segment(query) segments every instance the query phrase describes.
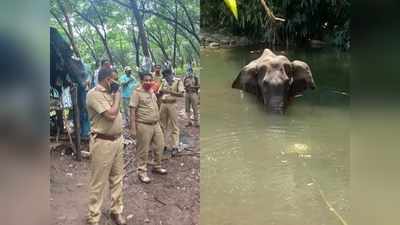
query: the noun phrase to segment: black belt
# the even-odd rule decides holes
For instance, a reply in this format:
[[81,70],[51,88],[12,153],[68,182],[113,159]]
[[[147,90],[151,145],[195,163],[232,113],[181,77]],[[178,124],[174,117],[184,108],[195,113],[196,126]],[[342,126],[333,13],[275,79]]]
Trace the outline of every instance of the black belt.
[[148,122],[138,121],[136,122],[148,125],[155,125],[159,122],[158,121],[152,122]]
[[167,104],[176,103],[176,99],[161,99],[160,102],[163,103]]
[[113,141],[119,138],[120,136],[121,138],[121,134],[113,135],[104,134],[100,133],[92,133],[92,134],[96,140],[96,138],[100,139]]

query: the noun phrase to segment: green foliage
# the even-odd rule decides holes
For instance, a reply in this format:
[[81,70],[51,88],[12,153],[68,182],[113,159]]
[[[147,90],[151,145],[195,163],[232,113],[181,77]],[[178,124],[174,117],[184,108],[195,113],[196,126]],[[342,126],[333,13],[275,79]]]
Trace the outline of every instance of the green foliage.
[[[137,66],[137,61],[141,63],[143,56],[141,47],[141,43],[138,39],[138,26],[132,14],[132,10],[112,0],[60,0],[67,8],[68,15],[73,26],[73,36],[80,53],[81,57],[85,62],[90,64],[95,68],[95,62],[104,58],[108,58],[107,52],[99,34],[93,26],[79,15],[80,14],[88,18],[106,39],[106,42],[110,50],[114,63],[117,68],[122,68],[128,65],[134,68]],[[177,15],[177,21],[189,30],[193,30],[198,33],[200,28],[200,19],[199,0],[137,0],[141,14],[142,14],[146,31],[148,34],[148,43],[153,56],[155,63],[162,63],[166,58],[161,49],[163,47],[170,60],[173,56],[174,37],[174,19]],[[192,60],[198,60],[199,56],[198,49],[193,49],[199,46],[198,42],[194,36],[186,30],[180,28],[177,34],[177,66],[188,63]],[[61,26],[67,27],[65,18],[60,8],[57,0],[50,0],[50,10],[60,19],[62,23],[57,22],[53,14],[50,20],[50,26],[56,27],[68,42],[67,34]],[[160,46],[151,36],[162,36],[163,42]],[[158,13],[171,20],[163,19],[153,14],[153,12]],[[119,0],[124,4],[129,5],[129,0]],[[175,1],[177,5],[178,12],[175,16]],[[138,50],[135,45],[135,41],[140,44]],[[136,58],[138,54],[139,59]]]
[[201,26],[207,30],[223,30],[232,34],[246,36],[257,42],[264,42],[278,45],[282,45],[288,42],[294,45],[301,44],[312,39],[327,41],[342,48],[346,48],[350,47],[349,29],[350,13],[350,3],[346,0],[266,0],[272,10],[276,16],[287,20],[281,24],[270,20],[267,15],[259,0],[238,0],[239,19],[236,21],[222,1],[201,1]]

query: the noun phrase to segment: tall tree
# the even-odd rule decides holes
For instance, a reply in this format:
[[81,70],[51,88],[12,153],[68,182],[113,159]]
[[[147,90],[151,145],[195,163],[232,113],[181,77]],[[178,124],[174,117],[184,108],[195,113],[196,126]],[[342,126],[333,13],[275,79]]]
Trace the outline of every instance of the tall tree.
[[[148,51],[143,51],[143,45],[142,38],[139,33],[139,24],[133,12],[130,0],[115,0],[111,1],[99,0],[74,0],[70,10],[67,2],[62,0],[51,0],[51,13],[50,24],[61,30],[62,29],[64,34],[68,36],[70,34],[62,12],[58,5],[57,1],[61,1],[66,7],[71,24],[75,42],[81,56],[86,62],[93,62],[103,57],[109,57],[116,67],[128,65],[132,65],[140,66],[141,58],[145,57],[144,53],[148,52],[148,56],[154,62],[158,62],[166,60],[175,61],[175,65],[179,67],[191,57],[199,59],[199,43],[193,33],[198,34],[199,28],[199,11],[198,4],[199,0],[136,0],[138,15],[141,16],[143,26],[142,30],[146,38],[147,46]],[[158,16],[157,14],[164,16],[164,18]]]
[[138,38],[135,33],[135,27],[134,18],[132,14],[130,17],[131,27],[132,46],[133,45],[135,49],[135,53],[136,57],[135,56],[136,62],[136,64],[139,68],[140,64],[140,47]]
[[82,40],[85,44],[89,50],[90,52],[90,54],[95,62],[98,61],[96,54],[93,48],[92,47],[90,42],[85,37],[82,33],[80,28],[79,27],[79,26],[74,25],[74,28],[78,35]]
[[139,31],[139,35],[142,45],[143,54],[145,57],[149,57],[150,55],[145,31],[142,17],[139,11],[138,6],[136,0],[129,0],[131,11],[132,9],[132,13],[136,20],[138,27]]
[[[111,64],[113,64],[113,59],[109,45],[108,46],[107,32],[105,28],[105,24],[100,13],[99,12],[96,6],[92,0],[90,0],[90,8],[97,18],[100,25],[100,27],[96,24],[95,22],[88,14],[80,12],[78,9],[75,9],[75,13],[77,14],[84,20],[94,28],[102,43],[106,51],[108,58],[109,59]],[[100,32],[101,27],[102,30]]]
[[175,12],[174,17],[175,21],[174,32],[174,37],[173,54],[173,67],[176,67],[176,56],[177,40],[177,34],[178,28],[177,24],[178,18],[178,9],[177,0],[175,0]]
[[[71,24],[69,15],[65,6],[64,3],[59,0],[57,0],[56,3],[60,11],[62,12],[65,22],[67,26],[65,26],[63,22],[54,10],[54,9],[50,8],[50,12],[59,24],[60,26],[64,31],[72,47],[73,51],[76,56],[80,58],[80,53],[75,41],[74,35]],[[69,7],[70,5],[68,0],[65,0],[65,3],[67,3]]]

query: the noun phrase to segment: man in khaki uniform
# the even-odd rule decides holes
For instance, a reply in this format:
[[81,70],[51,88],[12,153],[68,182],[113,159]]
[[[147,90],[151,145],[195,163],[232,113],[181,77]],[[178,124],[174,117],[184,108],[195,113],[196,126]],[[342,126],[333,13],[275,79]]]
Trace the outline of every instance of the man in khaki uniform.
[[127,222],[122,218],[123,204],[122,192],[123,190],[123,155],[122,130],[122,117],[119,108],[121,96],[118,85],[114,81],[116,78],[116,72],[109,68],[102,68],[98,74],[98,82],[97,86],[90,90],[87,95],[87,104],[88,112],[91,124],[91,136],[90,141],[91,163],[90,167],[91,171],[89,200],[89,208],[88,223],[92,225],[98,225],[101,217],[101,208],[103,201],[103,196],[107,182],[109,181],[111,197],[111,217],[117,225],[123,225]]
[[[176,102],[178,97],[183,97],[184,89],[183,85],[181,80],[173,76],[171,69],[164,69],[163,74],[164,78],[161,83],[160,92],[162,95],[160,100],[161,104],[160,109],[160,117],[161,127],[163,131],[165,139],[166,144],[164,148],[164,151],[171,149],[171,153],[173,157],[178,151],[179,139],[179,128],[177,124],[177,106]],[[167,145],[168,141],[168,137],[171,137],[172,143],[169,149]],[[171,134],[168,136],[168,130],[171,130]]]
[[155,150],[155,165],[153,168],[152,172],[164,175],[167,174],[167,170],[162,168],[161,165],[162,148],[164,145],[164,140],[161,128],[159,122],[159,114],[157,100],[152,88],[154,84],[152,76],[150,73],[145,73],[140,75],[141,85],[133,92],[130,103],[131,111],[131,135],[136,138],[137,159],[138,173],[139,180],[144,183],[148,183],[152,180],[148,176],[147,171],[148,157],[151,144],[154,144]]
[[161,84],[162,79],[161,72],[161,66],[158,64],[157,63],[154,67],[154,71],[152,75],[153,76],[153,80],[154,84],[152,89],[157,95]]
[[198,90],[200,87],[200,83],[198,77],[193,76],[193,70],[189,69],[187,73],[187,75],[184,79],[185,93],[185,109],[187,116],[188,122],[187,126],[191,126],[192,125],[191,120],[191,108],[193,109],[194,119],[194,125],[195,127],[199,127],[198,116]]
[[152,73],[153,79],[153,83],[154,83],[152,88],[157,98],[157,102],[159,108],[160,106],[160,99],[161,95],[159,91],[160,89],[162,79],[161,70],[161,65],[157,64],[154,67],[154,72]]

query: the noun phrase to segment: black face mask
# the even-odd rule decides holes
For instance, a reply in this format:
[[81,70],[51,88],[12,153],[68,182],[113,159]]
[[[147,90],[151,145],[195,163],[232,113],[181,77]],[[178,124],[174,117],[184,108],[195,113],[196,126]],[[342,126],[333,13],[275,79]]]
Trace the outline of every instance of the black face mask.
[[173,81],[173,77],[170,75],[166,77],[165,78],[169,85],[171,85]]
[[117,92],[119,89],[120,85],[117,83],[113,81],[111,81],[110,88],[110,92],[113,93]]

